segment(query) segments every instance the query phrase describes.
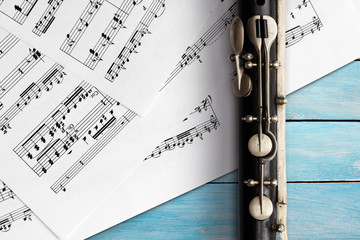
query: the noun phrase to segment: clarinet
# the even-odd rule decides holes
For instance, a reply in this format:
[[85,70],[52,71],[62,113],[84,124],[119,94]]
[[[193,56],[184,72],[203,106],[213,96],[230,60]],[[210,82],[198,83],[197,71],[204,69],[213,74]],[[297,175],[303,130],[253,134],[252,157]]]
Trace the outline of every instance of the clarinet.
[[285,0],[238,0],[238,15],[233,18],[230,30],[230,39],[234,54],[230,55],[230,60],[235,62],[237,73],[233,82],[233,88],[235,95],[239,97],[241,117],[240,124],[240,136],[239,185],[239,239],[275,240],[278,234],[282,240],[287,240],[286,214],[287,210],[286,181],[285,142],[285,107],[286,101],[284,83],[285,79],[284,69],[285,35]]

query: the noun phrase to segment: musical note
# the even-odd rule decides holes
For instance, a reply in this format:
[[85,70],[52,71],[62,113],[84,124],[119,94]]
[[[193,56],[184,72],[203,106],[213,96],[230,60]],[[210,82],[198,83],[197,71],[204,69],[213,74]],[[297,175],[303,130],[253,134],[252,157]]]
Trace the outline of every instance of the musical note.
[[[132,110],[128,110],[118,119],[113,116],[107,120],[106,119],[101,128],[97,128],[97,132],[93,135],[91,137],[96,140],[95,144],[90,148],[69,168],[51,187],[55,194],[59,193],[61,191],[66,192],[66,186],[84,169],[86,165],[90,163],[97,154],[116,136],[137,116]],[[103,115],[101,119],[104,119]],[[89,136],[92,132],[90,131]],[[109,114],[112,115],[113,113]]]
[[38,1],[39,0],[23,0],[23,2],[19,5],[14,5],[15,13],[13,17],[12,18],[13,20],[22,25],[33,9]]
[[32,215],[32,211],[29,209],[25,209],[27,210],[23,211],[23,220],[25,221],[29,220],[32,221],[32,217],[31,219]]
[[297,26],[293,28],[286,31],[285,43],[287,47],[293,45],[301,40],[305,34],[301,26]]
[[[286,31],[285,42],[287,48],[299,42],[306,36],[310,34],[314,34],[316,31],[320,31],[323,25],[317,13],[310,0],[304,0],[299,3],[294,11],[290,13],[291,19],[292,27]],[[298,25],[294,25],[294,23],[297,24]]]
[[161,156],[164,152],[174,150],[176,147],[181,148],[185,147],[186,144],[192,144],[196,138],[203,140],[203,133],[211,133],[212,130],[216,130],[220,124],[211,105],[212,99],[210,95],[204,99],[199,106],[196,107],[194,112],[190,113],[190,115],[195,113],[199,113],[199,115],[202,111],[206,111],[211,108],[211,113],[209,119],[177,135],[172,137],[165,140],[152,151],[152,153],[145,158],[144,161],[148,160],[152,158],[157,158]]
[[0,41],[0,59],[6,55],[19,41],[19,39],[13,35],[9,33],[10,34],[7,34],[5,38]]
[[6,215],[1,217],[4,218],[0,220],[0,231],[5,232],[9,231],[11,227],[11,221]]
[[[66,115],[70,113],[72,108],[73,109],[77,108],[77,104],[87,97],[92,88],[89,84],[83,84],[83,86],[79,86],[70,96],[66,98],[56,110],[41,124],[39,128],[26,138],[26,140],[18,146],[16,151],[21,158],[31,167],[38,176],[42,176],[75,142],[74,139],[78,140],[77,130],[73,129],[70,131],[65,130],[63,121]],[[56,138],[56,134],[61,136],[57,137]],[[35,159],[35,163],[31,161]]]
[[126,69],[124,66],[129,60],[131,53],[137,53],[136,49],[141,45],[141,40],[146,34],[150,34],[149,28],[154,19],[162,16],[165,11],[166,6],[165,5],[165,0],[153,0],[151,4],[138,24],[131,36],[128,40],[118,56],[112,64],[106,74],[104,78],[112,82],[119,76],[120,71]]
[[237,11],[237,4],[235,3],[206,31],[192,46],[188,46],[175,68],[170,74],[170,75],[164,84],[160,91],[164,89],[183,69],[191,64],[196,60],[202,63],[200,56],[200,52],[218,40],[224,33],[227,27],[231,22]]
[[[119,120],[115,113],[117,108],[120,104],[116,101],[108,96],[103,94],[90,84],[83,82],[77,87],[29,134],[14,148],[14,152],[40,177],[47,173],[52,166],[62,158],[66,154],[71,154],[75,146],[79,144],[79,140],[90,137],[95,141],[103,138],[109,130],[113,128]],[[27,93],[33,94],[31,89],[36,85],[34,83],[26,92],[23,97],[27,100]],[[88,104],[85,106],[82,103],[86,100]],[[77,109],[81,109],[81,115],[80,116]],[[86,147],[91,147],[94,143],[90,144]],[[86,107],[86,111],[82,107]]]
[[66,36],[66,38],[60,48],[62,51],[69,55],[71,55],[71,54],[73,50],[76,46],[87,29],[102,5],[103,5],[104,0],[98,0],[96,1],[90,0],[88,4],[75,24],[71,30]]
[[51,0],[53,1],[48,1],[48,6],[40,18],[35,25],[35,26],[32,32],[39,36],[46,33],[49,28],[55,19],[55,15],[58,10],[63,2],[65,0]]
[[0,91],[0,98],[5,97],[3,96],[12,89],[28,72],[30,72],[33,67],[41,60],[42,60],[43,56],[39,51],[34,48],[33,49],[29,49],[29,55],[18,64],[1,82],[0,80],[0,87],[3,91]]
[[6,200],[10,199],[14,199],[15,195],[13,191],[4,183],[2,181],[3,186],[4,187],[0,188],[0,202],[6,201]]
[[212,99],[210,95],[208,97],[204,99],[201,103],[202,104],[196,107],[194,112],[190,113],[192,114],[197,113],[201,113],[203,111],[207,111],[208,107],[211,107]]
[[91,69],[95,69],[97,65],[104,55],[108,49],[110,45],[114,45],[113,41],[120,29],[125,28],[124,24],[131,13],[135,6],[139,4],[142,1],[124,1],[123,2],[114,15],[111,19],[105,30],[101,35],[94,47],[90,49],[90,53],[83,64]]
[[21,219],[25,221],[27,220],[31,220],[31,217],[33,213],[27,206],[23,206],[11,212],[0,217],[0,231],[5,232],[9,231],[10,230],[13,223]]

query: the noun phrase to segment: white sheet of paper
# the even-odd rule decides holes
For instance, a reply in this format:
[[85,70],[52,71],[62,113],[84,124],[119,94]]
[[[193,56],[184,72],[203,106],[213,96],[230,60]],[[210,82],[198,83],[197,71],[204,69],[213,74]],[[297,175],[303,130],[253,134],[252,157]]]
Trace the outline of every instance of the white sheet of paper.
[[[218,129],[215,112],[221,112],[219,108],[224,109],[229,108],[221,106],[222,101],[222,97],[216,95],[216,104],[214,99],[207,95],[211,92],[209,89],[214,88],[222,82],[227,81],[224,85],[230,88],[231,82],[233,75],[233,66],[230,62],[225,68],[221,67],[221,63],[226,59],[230,48],[228,45],[224,51],[222,41],[228,41],[228,39],[217,38],[222,37],[226,28],[225,24],[229,19],[223,19],[223,26],[216,34],[211,36],[212,42],[204,48],[201,54],[202,63],[199,61],[188,63],[186,68],[184,67],[178,77],[161,92],[164,97],[158,100],[156,106],[146,118],[140,119],[142,127],[133,132],[132,136],[133,148],[129,147],[127,149],[134,149],[139,148],[139,152],[144,149],[143,153],[140,158],[131,151],[127,151],[131,156],[126,157],[128,161],[135,162],[142,161],[153,154],[153,158],[159,155],[157,144],[170,134],[174,134],[173,142],[177,139],[183,141],[175,147],[180,149],[183,144],[188,145],[192,141],[189,137],[193,138],[194,144],[201,141],[201,137],[205,140],[222,128],[221,124]],[[33,199],[29,202],[35,202],[31,205],[36,207],[35,213],[44,210],[38,205],[44,202],[44,191],[48,190],[49,186],[45,186],[35,192],[39,192],[43,199],[37,198]],[[225,13],[228,15],[233,9],[228,10],[228,6],[224,5],[219,12],[220,14],[212,13],[209,19],[216,20]],[[87,237],[113,224],[112,222],[105,221],[97,228],[87,231]],[[146,150],[144,143],[139,144],[138,137],[144,138],[144,134],[152,137],[148,144],[149,148]],[[217,106],[218,110],[210,111],[210,107],[201,102],[206,99]],[[102,191],[100,184],[104,182],[100,179],[98,185],[94,179],[100,178],[92,175],[93,179],[89,185],[94,185]],[[73,186],[62,186],[66,188],[66,192],[59,191],[59,194],[73,194]],[[230,169],[234,169],[234,166],[230,167],[225,164],[221,174],[225,174]],[[57,221],[52,220],[48,225],[56,228]],[[203,71],[210,66],[217,70],[213,72]],[[19,186],[16,186],[22,193],[27,184]],[[121,150],[117,149],[113,154],[122,156]],[[171,133],[168,129],[176,127],[174,126],[178,126],[176,130]],[[60,213],[56,212],[47,214],[53,217]],[[178,136],[179,131],[184,132],[183,137]],[[98,164],[94,167],[103,172],[101,168]],[[188,79],[186,83],[182,83],[182,78]],[[213,58],[211,54],[216,54],[219,58]],[[59,203],[50,200],[54,206]],[[65,228],[65,224],[60,223],[61,228]],[[208,23],[211,28],[214,21]],[[24,197],[28,197],[29,192],[26,192]],[[128,213],[124,213],[123,218],[126,218]],[[62,209],[70,205],[64,204]],[[79,188],[85,187],[79,183]],[[110,179],[111,174],[105,176]],[[199,127],[193,130],[194,125]],[[81,197],[79,192],[76,198]],[[20,162],[16,168],[23,164]],[[199,131],[199,136],[194,130]],[[140,130],[146,128],[146,132]],[[48,224],[47,216],[44,216],[46,220]],[[203,70],[198,72],[199,67]],[[111,181],[115,181],[113,176]],[[198,76],[194,79],[193,75]],[[181,53],[178,58],[181,59]],[[231,106],[226,103],[225,106]],[[202,109],[204,106],[207,110]],[[64,221],[65,217],[60,220]],[[229,94],[233,99],[233,95]],[[188,119],[183,122],[186,117]],[[138,213],[134,212],[130,215]],[[122,145],[120,141],[118,144]]]
[[[172,134],[164,135],[164,141],[154,144],[154,151],[149,153],[145,162],[91,215],[70,239],[83,239],[150,209],[214,179],[236,169],[238,158],[236,148],[238,143],[237,138],[237,101],[231,93],[231,83],[227,81],[219,87],[218,91],[210,93],[212,101],[211,105],[212,109],[208,108],[207,112],[195,113],[187,116],[189,122],[181,124]],[[205,122],[209,120],[206,116],[215,113],[219,123],[217,127],[209,132],[204,132],[201,140],[198,136],[185,142],[182,148],[177,146],[170,150],[163,151],[159,156],[159,149],[163,150],[176,139],[178,135],[186,136],[189,132],[192,136],[196,136],[198,129],[203,127]],[[193,80],[188,78],[189,82]]]
[[350,1],[336,0],[331,1],[321,0],[308,0],[304,1],[296,0],[286,1],[287,12],[286,25],[287,23],[286,40],[288,43],[286,50],[286,93],[288,94],[337,69],[356,59],[360,56],[360,47],[359,43],[360,37],[360,21]]
[[357,14],[360,19],[360,2],[356,0],[351,0],[351,2],[354,8],[356,13],[357,13]]
[[58,240],[55,236],[26,205],[22,202],[8,186],[0,180],[0,238],[4,240],[34,239],[45,240]]
[[[218,1],[199,0],[194,2],[190,0],[178,1],[154,0],[91,0],[84,1],[76,0],[33,1],[37,3],[19,0],[14,1],[5,0],[0,6],[0,25],[37,49],[41,49],[47,55],[81,77],[110,95],[140,115],[144,115],[155,98],[160,88],[170,72],[172,65],[166,63],[177,62],[178,53],[184,50],[178,42],[185,42],[193,37],[213,7]],[[166,29],[159,29],[159,25],[165,23]]]
[[[26,44],[4,30],[0,30],[0,38],[5,47],[0,60],[1,105],[0,114],[0,142],[3,147],[0,174],[7,183],[19,196],[60,238],[64,238],[73,231],[110,192],[114,189],[141,163],[147,144],[150,151],[152,141],[162,139],[156,133],[167,130],[167,124],[178,121],[177,114],[183,115],[180,109],[167,118],[167,123],[156,129],[159,124],[155,116],[147,122],[139,122],[141,118],[118,102],[88,83],[81,80],[61,65],[56,63],[36,49]],[[166,102],[158,108],[171,108],[171,103]],[[129,151],[129,149],[139,149],[136,151]]]
[[[199,53],[202,63],[195,61],[185,67],[181,71],[163,90],[157,102],[165,101],[170,96],[186,96],[178,103],[173,104],[183,107],[188,105],[188,114],[179,120],[185,119],[171,132],[163,134],[161,142],[153,142],[153,151],[144,156],[147,160],[111,195],[104,202],[83,224],[70,239],[83,239],[141,213],[225,174],[237,168],[238,154],[236,150],[238,145],[238,98],[232,93],[233,63],[227,61],[228,54],[231,50],[228,31],[219,31],[217,41]],[[195,40],[187,44],[192,47],[209,29],[212,31],[218,19],[223,19],[229,12],[229,5],[219,14],[214,14],[204,26]],[[209,115],[216,116],[220,125],[215,129],[203,132],[202,141],[197,135],[199,131],[209,119]],[[204,104],[201,100],[200,96],[211,98],[211,109],[199,111]],[[172,112],[173,108],[163,112],[164,119]],[[143,120],[152,115],[152,110]],[[156,103],[152,109],[158,109]],[[175,142],[176,147],[172,147]]]

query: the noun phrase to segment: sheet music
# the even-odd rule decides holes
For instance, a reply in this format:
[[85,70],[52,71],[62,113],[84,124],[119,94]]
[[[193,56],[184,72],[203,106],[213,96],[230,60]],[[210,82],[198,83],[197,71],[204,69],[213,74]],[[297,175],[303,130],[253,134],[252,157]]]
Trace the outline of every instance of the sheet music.
[[[96,210],[73,235],[70,239],[80,239],[85,238],[169,200],[205,183],[236,169],[238,158],[237,151],[233,150],[237,148],[238,118],[237,97],[232,93],[233,63],[224,60],[230,50],[228,28],[220,36],[211,48],[205,49],[201,52],[202,63],[195,61],[182,70],[162,91],[153,108],[160,109],[158,104],[165,102],[171,102],[173,108],[167,108],[154,114],[151,110],[142,120],[146,121],[155,114],[165,123],[168,116],[178,109],[185,109],[184,113],[173,126],[171,131],[162,132],[160,142],[152,141],[150,150],[142,156],[143,164],[111,195]],[[231,7],[232,1],[229,2],[205,21],[206,23],[194,39],[184,44],[190,46],[211,29],[214,25]],[[221,69],[212,69],[221,64]],[[170,98],[182,100],[174,102]],[[104,219],[100,222],[95,219]]]
[[195,1],[188,0],[184,1],[148,0],[98,0],[74,1],[64,0],[42,1],[15,1],[5,0],[0,6],[0,25],[13,34],[39,49],[71,71],[84,78],[92,84],[99,87],[102,91],[106,92],[135,112],[142,115],[147,112],[171,69],[166,63],[171,62],[183,48],[177,43],[191,40],[214,7],[219,4],[220,0],[214,0],[210,3],[206,0]]
[[0,2],[1,10],[0,8],[1,13],[2,13],[11,19],[19,24],[23,24],[34,8],[35,6],[38,2],[38,0],[19,0],[11,1],[7,0],[3,0]]
[[[19,190],[27,203],[31,204],[31,209],[35,212],[61,237],[66,235],[76,221],[81,222],[80,216],[84,217],[84,213],[90,213],[89,206],[86,210],[77,209],[70,213],[71,204],[67,202],[68,196],[73,202],[76,195],[76,202],[88,203],[89,194],[97,193],[99,200],[102,192],[110,192],[110,186],[106,186],[106,181],[102,181],[96,173],[84,175],[83,170],[87,168],[88,161],[82,157],[86,155],[76,154],[76,146],[100,142],[95,140],[106,127],[111,126],[108,132],[115,128],[112,122],[114,113],[110,109],[116,106],[109,97],[105,97],[101,94],[91,97],[95,91],[93,86],[88,83],[79,80],[55,103],[39,116],[40,120],[32,121],[26,131],[13,143],[6,143],[12,146],[10,156],[18,161],[6,161],[6,164],[13,165],[15,170],[25,172],[26,184],[20,184],[14,176],[7,173],[3,176],[12,182],[15,190]],[[116,158],[119,162],[119,156],[136,163],[143,163],[144,158],[166,137],[175,135],[181,140],[188,139],[186,144],[190,144],[189,135],[185,136],[187,132],[194,134],[194,130],[198,130],[198,135],[194,135],[194,144],[207,139],[216,132],[220,126],[217,114],[213,108],[214,100],[210,90],[219,84],[224,78],[218,78],[220,74],[205,73],[206,77],[197,78],[197,85],[203,85],[205,79],[208,86],[199,92],[196,88],[192,89],[205,97],[200,98],[196,95],[188,96],[184,104],[183,94],[178,91],[179,86],[183,86],[184,82],[180,79],[167,87],[173,89],[167,96],[165,101],[160,101],[150,116],[140,124],[134,124],[133,134],[113,145],[115,150],[111,151],[111,156],[106,155],[106,158]],[[37,76],[38,81],[26,85],[18,102],[10,104],[14,110],[22,108],[20,115],[38,101],[42,100],[49,89],[52,93],[74,77],[68,69],[59,64],[52,63]],[[219,65],[227,55],[228,48],[224,53],[220,42],[215,42],[213,48],[208,48],[208,53],[204,52],[203,57],[203,67],[211,65]],[[26,64],[38,61],[34,68],[50,60],[39,50],[24,46],[28,52],[23,56],[22,60],[27,59]],[[107,172],[106,178],[112,182],[122,183],[118,176],[123,168],[116,164],[110,166],[114,174]],[[79,109],[87,116],[104,113],[97,119],[102,125],[96,129],[95,123],[83,120],[78,113]],[[92,167],[104,173],[104,155],[99,155],[90,164],[98,164]],[[229,67],[220,71],[227,83],[230,84],[233,73],[232,63]],[[230,6],[225,6],[220,9],[221,14],[212,14],[206,27],[211,26]],[[10,122],[4,128],[8,137],[15,129],[16,123]],[[45,213],[44,201],[50,202],[54,209]],[[192,66],[182,74],[184,77],[193,75]],[[139,134],[146,132],[149,136],[142,141],[138,139]],[[126,150],[140,147],[138,156],[132,152]],[[221,53],[217,59],[210,58],[213,53]],[[39,189],[30,188],[30,182],[37,184]],[[120,120],[122,116],[129,118],[125,110],[122,115],[116,115]],[[94,126],[91,132],[82,130],[89,126]],[[17,59],[15,67],[9,69],[17,69],[21,59]],[[168,130],[175,126],[180,126],[172,133]],[[26,75],[19,83],[25,85]],[[93,180],[85,184],[88,175]],[[159,121],[159,116],[164,116],[164,121]],[[72,223],[66,222],[71,215]],[[110,226],[107,224],[101,224],[102,228]],[[119,146],[126,146],[123,150],[119,150]],[[87,233],[96,233],[95,229]],[[31,74],[33,70],[29,70],[27,74]],[[123,122],[118,121],[120,127]],[[34,198],[35,193],[40,194]],[[229,41],[225,37],[223,41]],[[184,134],[178,134],[180,130]],[[171,109],[172,114],[168,114]]]
[[[238,158],[237,151],[233,150],[237,148],[238,118],[237,98],[231,93],[231,81],[227,80],[225,75],[225,80],[215,91],[210,91],[201,98],[184,101],[182,104],[188,106],[188,113],[179,119],[179,124],[170,132],[163,134],[163,141],[152,144],[154,150],[143,156],[144,163],[111,195],[99,206],[70,239],[83,239],[143,212],[216,178],[236,169]],[[196,82],[197,88],[191,90],[186,85],[195,80],[191,78],[186,79],[180,78],[182,88],[169,86],[166,90],[169,94],[173,91],[195,91],[205,80]],[[103,219],[100,223],[97,219]]]
[[[146,143],[156,139],[160,141],[151,128],[157,125],[154,120],[150,123],[139,123],[140,117],[117,101],[89,83],[80,79],[62,65],[45,56],[42,50],[34,48],[15,38],[4,30],[0,30],[0,38],[6,42],[0,62],[1,69],[0,76],[0,141],[2,146],[2,156],[0,174],[3,178],[21,198],[60,238],[64,238],[74,230],[108,194],[130,174],[142,161],[142,156],[152,148],[146,149]],[[175,117],[183,113],[179,111],[168,118],[170,124]],[[136,153],[127,150],[138,148],[144,146]],[[156,131],[166,131],[167,127],[163,126]],[[129,162],[128,158],[139,155],[136,159]],[[141,134],[145,132],[149,134],[138,139]]]
[[299,3],[294,10],[289,13],[291,17],[288,24],[288,30],[286,30],[286,46],[287,48],[299,42],[305,37],[309,35],[315,35],[312,37],[316,37],[316,31],[320,31],[323,26],[322,22],[313,5],[310,0],[306,0]]
[[[212,99],[210,95],[209,95],[195,108],[193,112],[189,113],[191,114],[182,121],[185,123],[192,122],[192,127],[184,131],[164,140],[160,145],[156,146],[152,153],[147,156],[144,161],[150,160],[152,158],[157,158],[162,157],[163,154],[168,151],[171,151],[177,148],[182,148],[189,144],[191,144],[198,139],[203,140],[206,133],[210,134],[212,131],[216,130],[221,125],[212,106]],[[197,118],[198,123],[194,125],[194,122],[188,119]],[[194,114],[200,116],[190,116]]]
[[[160,158],[153,158],[154,163],[147,162],[139,169],[108,199],[102,203],[95,213],[82,226],[71,239],[83,239],[128,218],[159,204],[168,198],[172,198],[178,195],[180,191],[186,192],[188,188],[193,188],[194,180],[184,183],[182,174],[188,175],[189,171],[193,171],[194,176],[202,176],[197,178],[196,184],[200,184],[209,181],[216,175],[222,175],[236,168],[237,157],[235,152],[230,150],[237,144],[235,131],[237,124],[235,120],[237,114],[236,100],[234,96],[227,93],[232,90],[230,82],[225,80],[217,92],[212,92],[197,104],[193,104],[192,108],[188,109],[189,114],[185,114],[185,119],[179,119],[179,126],[175,128],[172,132],[178,132],[190,126],[197,126],[201,121],[215,112],[215,109],[221,116],[222,126],[212,124],[206,132],[209,136],[199,137],[198,141],[187,141],[189,147],[179,146],[177,150],[171,149],[175,152],[170,152]],[[31,222],[20,222],[32,224],[32,228],[22,232],[13,227],[12,231],[17,235],[13,238],[9,235],[10,231],[2,234],[9,240],[23,238],[24,234],[39,239],[57,239],[33,214]],[[147,201],[139,203],[137,207],[133,208],[135,201],[136,195],[142,198],[146,196]],[[216,174],[203,171],[203,164],[206,164],[207,168],[216,169]],[[164,192],[161,196],[154,194],[149,194],[148,190],[150,188],[157,192]],[[220,168],[216,165],[220,156],[225,157]],[[164,185],[164,178],[173,179],[170,184]],[[175,162],[168,171],[168,162]],[[98,223],[98,217],[102,217],[104,221]],[[108,212],[110,208],[119,210],[117,211]],[[135,196],[133,190],[140,190]],[[221,155],[226,151],[230,156]],[[191,166],[196,162],[195,169]],[[165,97],[169,99],[170,93]],[[178,167],[183,170],[178,172]],[[9,191],[4,191],[4,196]],[[173,133],[165,133],[164,136]],[[190,107],[190,104],[183,104]],[[212,128],[216,125],[217,129]],[[175,184],[177,188],[173,188]]]
[[32,211],[30,208],[25,205],[5,183],[0,180],[0,238],[8,240],[15,240],[27,238],[30,239],[40,239],[55,240],[57,239],[51,232],[38,218]]
[[318,0],[293,0],[287,2],[286,6],[288,15],[286,21],[287,25],[286,38],[286,76],[287,80],[286,85],[286,92],[290,93],[315,80],[335,70],[352,61],[360,56],[360,47],[358,43],[360,36],[360,29],[355,27],[349,27],[359,25],[360,21],[352,5],[351,1],[344,1],[336,0],[332,1]]
[[175,69],[171,72],[161,89],[161,90],[165,88],[178,74],[187,67],[194,62],[198,62],[202,63],[201,57],[201,53],[204,51],[221,38],[223,34],[229,33],[226,30],[231,24],[232,19],[237,12],[237,5],[238,4],[234,3],[225,11],[223,15],[216,20],[210,27],[207,27],[207,29],[192,45],[188,46],[183,54],[182,53],[181,59],[176,65]]

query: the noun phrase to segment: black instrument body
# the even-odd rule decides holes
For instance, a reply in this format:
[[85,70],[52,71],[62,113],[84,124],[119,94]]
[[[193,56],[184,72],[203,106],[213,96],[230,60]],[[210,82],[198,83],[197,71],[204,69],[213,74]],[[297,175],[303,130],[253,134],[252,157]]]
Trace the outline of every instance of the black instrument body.
[[[249,152],[248,145],[249,140],[258,130],[257,122],[248,123],[242,120],[240,122],[240,146],[239,175],[239,239],[254,240],[276,240],[276,231],[273,230],[273,225],[276,224],[276,204],[277,200],[276,193],[276,187],[264,187],[264,195],[271,199],[273,206],[273,212],[271,216],[264,220],[257,220],[252,217],[249,212],[249,204],[252,199],[260,194],[260,187],[250,187],[243,183],[244,180],[251,179],[259,180],[260,178],[258,158],[254,156]],[[277,1],[273,0],[238,0],[238,14],[244,25],[244,48],[243,53],[251,53],[255,56],[253,62],[257,62],[257,57],[256,50],[247,36],[247,23],[249,18],[255,15],[266,15],[276,19],[276,5]],[[245,117],[247,115],[258,116],[258,88],[258,73],[256,69],[245,69],[245,73],[249,75],[252,80],[253,90],[249,96],[240,99],[241,117]],[[276,70],[270,68],[270,114],[276,114]],[[274,159],[264,165],[264,179],[277,179],[276,155]],[[270,55],[271,61],[276,60],[276,40],[271,48]],[[276,136],[276,124],[271,124],[270,129],[272,133]],[[262,86],[263,92],[266,87]]]

